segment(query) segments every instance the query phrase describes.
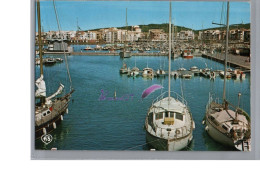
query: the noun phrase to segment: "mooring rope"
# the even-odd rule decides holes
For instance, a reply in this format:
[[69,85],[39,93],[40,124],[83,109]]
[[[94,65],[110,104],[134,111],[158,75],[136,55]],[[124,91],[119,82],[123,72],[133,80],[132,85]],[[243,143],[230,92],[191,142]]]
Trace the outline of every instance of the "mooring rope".
[[143,146],[150,143],[160,140],[162,139],[158,139],[153,141],[152,141],[148,143],[146,143],[139,145],[126,149],[127,150],[133,149],[137,147]]

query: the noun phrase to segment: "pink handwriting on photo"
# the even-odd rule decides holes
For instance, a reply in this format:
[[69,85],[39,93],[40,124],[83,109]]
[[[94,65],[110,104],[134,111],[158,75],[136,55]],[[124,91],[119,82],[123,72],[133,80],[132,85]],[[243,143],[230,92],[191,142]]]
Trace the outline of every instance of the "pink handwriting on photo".
[[135,94],[125,94],[120,97],[118,97],[117,98],[116,93],[115,91],[114,97],[107,97],[108,93],[108,91],[103,91],[105,90],[101,89],[101,94],[99,98],[99,101],[106,101],[104,100],[111,101],[125,101],[132,100],[134,95]]

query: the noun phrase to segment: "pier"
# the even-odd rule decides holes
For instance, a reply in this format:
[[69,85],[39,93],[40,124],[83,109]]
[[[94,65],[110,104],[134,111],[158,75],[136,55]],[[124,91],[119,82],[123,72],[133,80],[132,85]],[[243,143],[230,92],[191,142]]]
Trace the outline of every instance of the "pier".
[[[246,71],[250,71],[251,69],[250,65],[249,58],[248,56],[244,56],[228,54],[228,63],[233,67],[239,67],[245,70]],[[90,56],[119,56],[119,52],[108,52],[93,51],[89,52],[65,52],[69,55],[73,55]],[[213,60],[221,63],[224,64],[225,56],[225,54],[219,54],[221,53],[213,54],[206,54],[196,53],[198,54],[193,54],[195,58],[196,57],[201,57],[201,56],[205,58],[211,59]],[[152,52],[145,52],[141,53],[135,52],[137,53],[131,53],[131,56],[168,56],[168,53]],[[63,54],[63,52],[44,52],[44,54]]]
[[[246,56],[242,56],[236,55],[228,54],[228,62],[230,65],[231,66],[236,67],[240,67],[250,71],[251,70],[250,63],[248,60],[250,58]],[[221,54],[220,53],[216,54],[202,54],[202,57],[214,60],[215,61],[219,62],[224,64],[225,58],[225,54]]]

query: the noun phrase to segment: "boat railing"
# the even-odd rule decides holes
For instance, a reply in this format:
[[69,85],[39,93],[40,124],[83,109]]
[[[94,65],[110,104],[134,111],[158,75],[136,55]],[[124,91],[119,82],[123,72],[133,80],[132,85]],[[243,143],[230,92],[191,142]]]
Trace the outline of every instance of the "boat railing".
[[[171,96],[175,98],[177,100],[183,103],[184,105],[188,106],[187,102],[182,96],[177,93],[173,91],[171,91]],[[168,91],[167,91],[165,92],[164,92],[156,98],[154,99],[152,104],[153,104],[166,97],[168,97]]]
[[167,130],[168,131],[168,135],[172,136],[174,137],[169,139],[172,140],[174,140],[186,137],[186,136],[190,135],[190,134],[192,130],[192,125],[191,127],[185,126],[169,130],[165,128],[162,128],[158,126],[156,126],[155,134],[158,136],[162,136],[163,132],[163,130]]

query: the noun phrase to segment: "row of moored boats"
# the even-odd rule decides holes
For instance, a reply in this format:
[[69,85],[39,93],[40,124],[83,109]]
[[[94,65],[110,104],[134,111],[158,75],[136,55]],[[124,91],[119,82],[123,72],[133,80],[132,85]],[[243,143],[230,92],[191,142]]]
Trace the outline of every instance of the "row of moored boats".
[[[171,75],[175,78],[179,77],[188,79],[192,78],[193,74],[195,76],[202,76],[207,78],[214,79],[217,77],[215,76],[221,76],[219,77],[224,78],[225,74],[225,70],[212,70],[208,68],[200,69],[198,67],[194,66],[188,70],[184,68],[183,67],[178,69],[177,71],[173,71],[172,70]],[[128,74],[126,75],[135,77],[141,75],[144,77],[148,78],[159,77],[164,77],[167,75],[166,71],[161,68],[157,69],[156,71],[151,68],[147,67],[142,70],[142,71],[135,65],[131,70],[130,66],[129,68],[125,62],[120,70],[121,75],[122,74]],[[246,75],[241,69],[237,69],[233,70],[229,68],[226,73],[226,78],[229,79],[233,78],[236,79],[241,79],[241,80],[245,79]]]

